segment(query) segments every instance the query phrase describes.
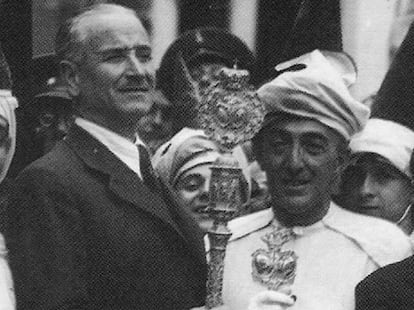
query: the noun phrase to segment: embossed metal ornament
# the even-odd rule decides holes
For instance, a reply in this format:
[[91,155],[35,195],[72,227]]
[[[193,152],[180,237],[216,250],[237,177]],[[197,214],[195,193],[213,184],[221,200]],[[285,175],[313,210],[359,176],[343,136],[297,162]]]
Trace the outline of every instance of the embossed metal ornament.
[[199,106],[199,122],[207,135],[223,147],[227,149],[232,149],[237,145],[249,140],[258,132],[263,121],[265,113],[265,109],[264,105],[259,99],[252,86],[248,84],[249,78],[249,71],[225,68],[219,74],[219,81],[209,87],[203,94]]
[[273,290],[277,290],[280,286],[292,284],[295,278],[296,274],[297,260],[298,258],[294,251],[288,250],[282,250],[282,247],[285,243],[294,238],[294,234],[291,229],[276,227],[273,231],[265,235],[262,239],[267,245],[268,249],[257,249],[252,255],[252,275],[254,280],[264,285],[269,289]]
[[219,147],[221,154],[213,164],[211,168],[212,172],[209,191],[210,197],[207,211],[214,220],[213,226],[208,232],[210,244],[210,257],[207,286],[206,308],[210,309],[223,304],[222,295],[224,260],[227,243],[232,233],[227,226],[227,222],[236,216],[242,205],[241,192],[241,186],[244,177],[239,164],[232,154],[232,148],[252,138],[260,128],[264,118],[265,109],[252,87],[248,84],[249,76],[248,72],[244,70],[230,69],[225,68],[219,73],[217,81],[202,91],[198,107],[199,123],[209,138],[215,142]]

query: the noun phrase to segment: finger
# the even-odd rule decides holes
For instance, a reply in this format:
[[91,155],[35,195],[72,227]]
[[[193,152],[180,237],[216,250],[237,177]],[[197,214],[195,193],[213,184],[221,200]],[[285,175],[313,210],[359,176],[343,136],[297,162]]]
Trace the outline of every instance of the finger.
[[290,296],[286,294],[276,291],[265,291],[256,295],[255,298],[257,304],[275,305],[292,306],[294,303],[294,299]]
[[284,285],[280,286],[277,290],[279,292],[283,293],[287,295],[291,295],[292,291],[291,287],[288,285]]

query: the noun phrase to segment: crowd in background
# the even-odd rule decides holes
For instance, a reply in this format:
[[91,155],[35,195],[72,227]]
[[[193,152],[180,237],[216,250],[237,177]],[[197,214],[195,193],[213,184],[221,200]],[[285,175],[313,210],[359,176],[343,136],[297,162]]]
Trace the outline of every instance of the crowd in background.
[[[0,102],[1,234],[0,263],[0,305],[7,309],[190,309],[204,306],[206,295],[207,265],[209,246],[203,237],[213,224],[209,209],[211,168],[221,153],[219,146],[204,132],[197,115],[201,98],[220,84],[222,69],[235,67],[253,73],[257,59],[242,40],[225,30],[216,28],[198,28],[184,33],[168,48],[157,71],[151,64],[151,45],[148,34],[134,11],[118,5],[102,4],[89,8],[63,25],[56,36],[56,54],[38,60],[44,83],[25,112],[31,119],[31,163],[10,180],[5,177],[15,150],[16,126],[14,111],[18,105],[14,96],[6,61],[2,56]],[[263,124],[253,139],[234,148],[232,155],[237,159],[242,172],[240,206],[237,217],[228,223],[232,233],[225,256],[222,309],[342,309],[414,309],[413,233],[414,227],[414,196],[413,173],[414,125],[411,101],[414,96],[411,76],[414,71],[414,28],[410,28],[378,92],[369,104],[356,100],[349,91],[357,77],[355,63],[344,53],[317,49],[281,64],[271,64],[275,77],[253,88],[267,109]],[[254,253],[270,254],[273,248],[266,249],[266,240],[281,234],[286,238],[278,245],[282,252],[297,260],[294,280],[278,290],[269,290],[258,279],[271,265],[264,266]]]

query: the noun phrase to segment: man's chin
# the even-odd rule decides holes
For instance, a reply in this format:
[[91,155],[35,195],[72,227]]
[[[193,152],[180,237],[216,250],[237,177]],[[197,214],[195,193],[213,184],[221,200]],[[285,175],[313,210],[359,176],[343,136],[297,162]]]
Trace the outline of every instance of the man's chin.
[[124,101],[124,102],[120,108],[121,108],[124,113],[141,117],[149,113],[151,109],[152,104],[144,101],[132,100],[127,100],[129,101]]
[[312,199],[310,199],[310,197],[306,195],[301,195],[303,196],[292,196],[284,197],[280,199],[278,199],[278,205],[289,213],[293,215],[299,215],[308,211],[308,209],[312,204]]
[[125,105],[129,105],[134,104],[144,107],[145,106],[148,110],[151,109],[153,103],[152,102],[149,97],[149,93],[147,92],[121,92],[116,94],[116,100],[121,103]]

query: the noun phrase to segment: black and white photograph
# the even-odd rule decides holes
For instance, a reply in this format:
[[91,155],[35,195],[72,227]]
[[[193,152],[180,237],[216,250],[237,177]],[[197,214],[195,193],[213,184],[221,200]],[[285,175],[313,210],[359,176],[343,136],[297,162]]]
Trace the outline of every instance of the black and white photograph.
[[414,310],[414,0],[0,0],[0,310]]

